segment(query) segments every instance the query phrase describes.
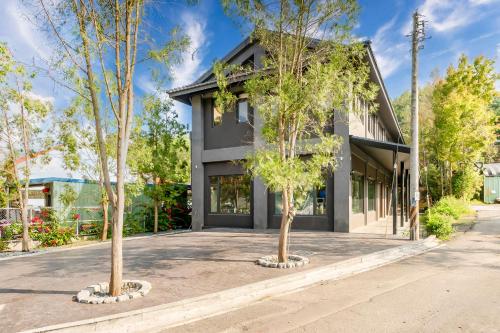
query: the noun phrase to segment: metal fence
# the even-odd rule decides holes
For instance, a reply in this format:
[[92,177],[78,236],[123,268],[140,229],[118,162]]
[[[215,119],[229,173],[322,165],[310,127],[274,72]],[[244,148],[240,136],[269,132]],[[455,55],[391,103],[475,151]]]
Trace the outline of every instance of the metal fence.
[[15,222],[20,221],[20,213],[19,209],[11,208],[3,208],[1,209],[0,210],[0,224],[2,223]]
[[[97,229],[101,230],[103,222],[103,214],[102,207],[73,207],[63,212],[55,212],[58,214],[61,226],[73,228],[75,236],[92,236],[97,234]],[[22,223],[21,216],[21,210],[18,208],[0,208],[0,226],[5,226],[14,223]],[[28,220],[32,222],[35,217],[40,217],[43,221],[42,211],[43,207],[32,207],[28,209]],[[146,230],[146,218],[144,218],[142,222],[143,229]],[[109,223],[111,223],[111,212],[109,212]]]

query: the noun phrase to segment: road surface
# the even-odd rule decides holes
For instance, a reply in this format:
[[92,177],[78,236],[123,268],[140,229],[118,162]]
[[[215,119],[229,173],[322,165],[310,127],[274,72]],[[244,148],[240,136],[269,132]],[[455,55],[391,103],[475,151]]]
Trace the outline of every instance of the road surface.
[[391,332],[500,332],[500,210],[489,210],[480,212],[480,220],[471,230],[437,250],[346,279],[325,283],[297,292],[268,299],[244,308],[182,326],[165,330],[164,333],[205,332]]

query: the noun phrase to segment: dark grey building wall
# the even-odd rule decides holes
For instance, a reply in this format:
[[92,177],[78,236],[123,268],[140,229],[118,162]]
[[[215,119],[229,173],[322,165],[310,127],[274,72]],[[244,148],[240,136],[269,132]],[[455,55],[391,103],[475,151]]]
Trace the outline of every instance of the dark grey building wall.
[[212,108],[214,102],[212,98],[204,98],[203,101],[204,123],[204,149],[212,149],[234,147],[253,144],[252,113],[251,107],[249,110],[250,123],[238,123],[236,116],[236,112],[225,112],[222,116],[222,121],[218,126],[213,126],[213,117]]
[[349,126],[348,115],[347,113],[336,110],[334,114],[334,133],[343,139],[339,153],[337,155],[337,167],[334,172],[333,183],[334,187],[333,200],[333,229],[337,232],[349,232],[350,228],[351,198],[351,149],[349,141]]
[[203,228],[204,220],[204,205],[205,201],[204,194],[204,186],[205,182],[204,169],[202,158],[204,143],[204,139],[203,112],[201,96],[192,96],[192,122],[191,145],[191,164],[192,200],[192,227],[194,231],[198,231]]

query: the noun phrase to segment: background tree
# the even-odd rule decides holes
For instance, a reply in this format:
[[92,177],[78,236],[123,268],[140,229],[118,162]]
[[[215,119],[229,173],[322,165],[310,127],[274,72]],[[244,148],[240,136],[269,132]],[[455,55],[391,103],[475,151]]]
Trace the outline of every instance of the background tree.
[[[325,173],[333,171],[336,165],[335,156],[340,144],[340,139],[325,128],[332,125],[334,109],[349,112],[349,105],[358,97],[370,102],[375,98],[375,88],[368,84],[369,68],[366,63],[364,44],[353,42],[350,33],[358,12],[358,4],[353,0],[253,1],[222,1],[226,10],[239,16],[253,29],[252,38],[265,49],[266,54],[261,60],[266,71],[256,71],[243,86],[263,123],[261,134],[265,144],[248,157],[247,166],[253,176],[260,177],[270,190],[282,193],[282,216],[278,252],[278,262],[288,262],[288,237],[290,228],[296,212],[294,205],[297,197],[324,183]],[[223,111],[233,108],[236,98],[228,87],[227,68],[219,64],[214,67],[220,90],[216,94],[216,106]],[[316,143],[310,142],[313,137]],[[307,154],[307,158],[300,155]]]
[[[123,264],[122,249],[122,238],[125,202],[125,183],[126,163],[134,113],[134,77],[136,64],[141,60],[158,59],[169,65],[173,55],[187,46],[188,41],[175,33],[160,50],[152,50],[148,47],[139,51],[141,45],[139,41],[146,40],[141,25],[147,3],[141,0],[113,1],[74,0],[50,3],[40,0],[37,3],[41,17],[49,28],[54,39],[58,42],[60,54],[57,65],[67,75],[83,83],[85,90],[82,97],[88,100],[92,112],[104,185],[112,210],[112,236],[110,294],[115,297],[121,293]],[[113,148],[116,153],[116,185],[112,187],[109,159],[102,123],[106,120],[106,110],[109,110],[116,125]],[[144,58],[138,60],[138,54]]]
[[187,127],[179,122],[177,113],[172,107],[172,102],[157,95],[150,95],[145,98],[141,126],[132,139],[131,152],[129,158],[131,169],[135,171],[145,183],[152,183],[152,187],[146,186],[145,193],[153,199],[154,221],[153,233],[158,232],[159,206],[169,198],[166,187],[176,183],[185,183],[189,181],[190,169],[189,142],[187,136]]
[[436,159],[442,163],[442,174],[443,194],[448,195],[453,193],[452,179],[453,181],[454,171],[472,172],[472,164],[484,158],[484,154],[495,141],[494,114],[491,107],[495,93],[495,82],[497,78],[492,61],[480,56],[470,63],[466,55],[461,55],[457,67],[450,66],[444,79],[438,82],[433,94],[432,104],[434,113],[435,141],[433,146],[435,151]]
[[[8,148],[8,156],[10,167],[3,172],[12,172],[7,177],[12,179],[12,184],[18,196],[18,202],[23,228],[22,251],[31,251],[31,240],[29,234],[29,228],[30,224],[28,207],[29,197],[29,187],[32,159],[31,154],[51,144],[48,134],[43,132],[42,125],[52,109],[52,105],[33,97],[31,93],[32,86],[31,81],[35,75],[27,73],[25,67],[17,63],[12,54],[5,44],[0,43],[0,107],[2,111],[1,117],[2,124],[1,137]],[[18,169],[19,158],[22,159],[23,166],[21,170]]]

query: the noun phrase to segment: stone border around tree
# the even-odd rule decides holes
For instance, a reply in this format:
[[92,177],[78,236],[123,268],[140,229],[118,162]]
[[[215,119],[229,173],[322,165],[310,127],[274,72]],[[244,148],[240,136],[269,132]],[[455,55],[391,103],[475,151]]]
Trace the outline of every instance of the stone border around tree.
[[258,259],[256,262],[260,266],[272,268],[279,268],[281,269],[286,268],[290,268],[301,267],[309,263],[309,259],[305,257],[297,255],[288,255],[288,263],[279,263],[277,255],[269,255]]
[[122,285],[134,290],[118,296],[109,296],[109,282],[104,282],[89,286],[79,292],[74,298],[75,302],[90,304],[108,304],[127,301],[133,299],[143,297],[148,294],[152,287],[150,283],[142,280],[124,280]]

